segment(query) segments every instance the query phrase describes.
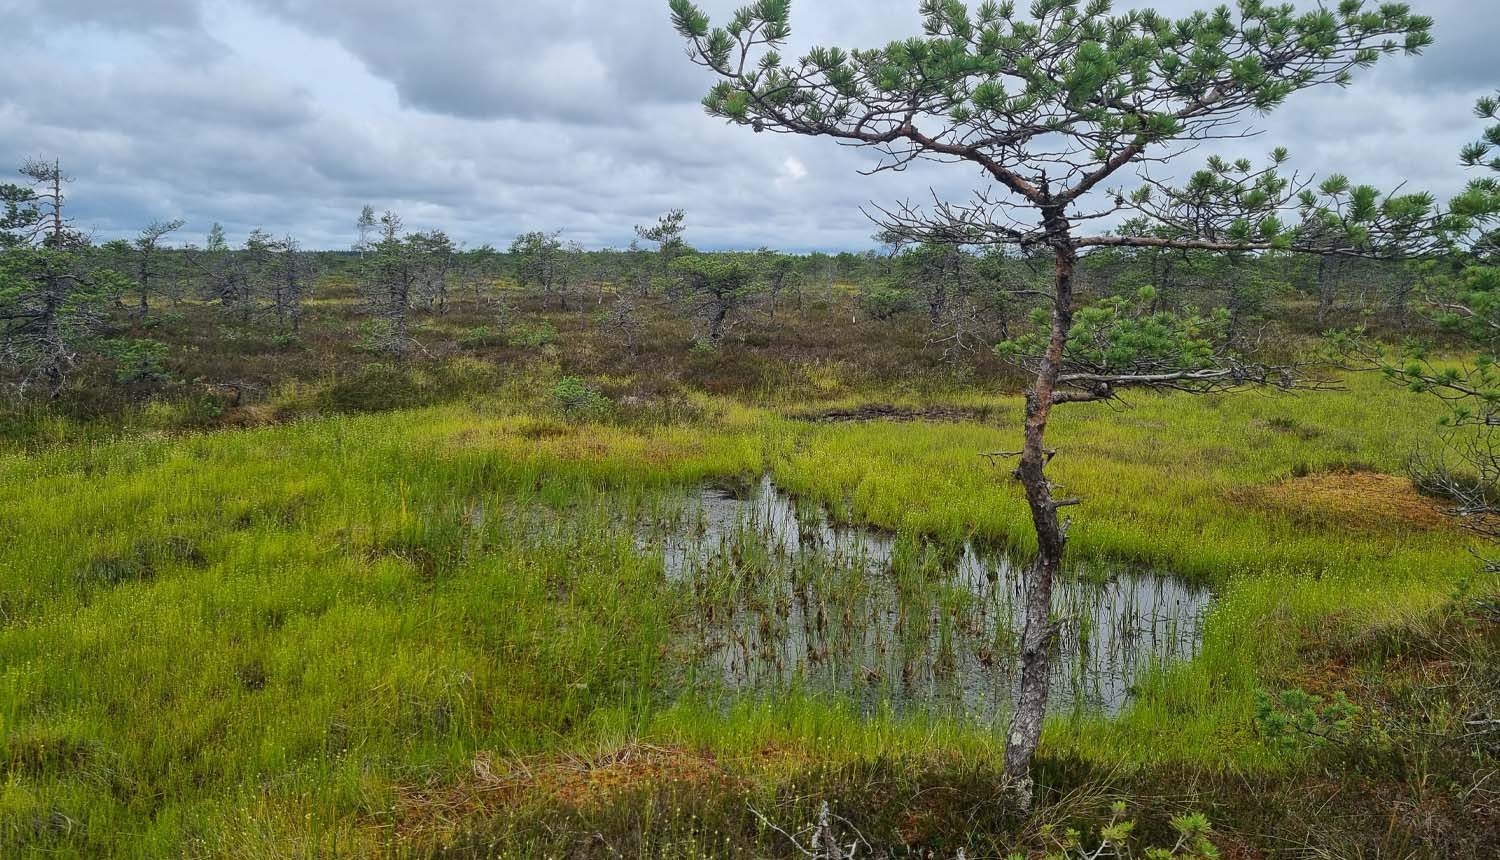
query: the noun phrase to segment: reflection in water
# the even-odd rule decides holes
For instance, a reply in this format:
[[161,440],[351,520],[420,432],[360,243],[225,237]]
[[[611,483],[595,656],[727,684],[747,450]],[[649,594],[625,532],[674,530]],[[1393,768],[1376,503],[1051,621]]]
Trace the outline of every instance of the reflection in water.
[[[990,720],[1005,713],[1016,682],[1024,571],[1002,554],[942,548],[917,539],[831,525],[822,509],[793,501],[765,478],[743,495],[707,488],[647,523],[638,536],[642,547],[661,552],[667,577],[692,589],[694,612],[688,633],[701,652],[692,680],[701,686],[744,692],[768,692],[796,685],[853,697],[865,711],[919,709]],[[1194,657],[1210,593],[1176,578],[1128,568],[1076,567],[1056,585],[1053,611],[1063,622],[1054,663],[1052,709],[1118,712],[1143,668]]]

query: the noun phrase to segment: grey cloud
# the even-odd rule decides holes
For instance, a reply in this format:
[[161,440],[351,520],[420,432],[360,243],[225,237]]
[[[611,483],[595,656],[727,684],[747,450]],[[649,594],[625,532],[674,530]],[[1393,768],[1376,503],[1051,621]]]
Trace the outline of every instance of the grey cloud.
[[98,25],[120,30],[146,31],[164,29],[195,29],[200,21],[201,3],[197,0],[86,0],[4,0],[0,5],[0,13],[5,19],[39,27],[46,25]]
[[[188,0],[121,3],[81,0],[51,6],[0,0],[27,27],[45,35],[0,64],[0,165],[55,152],[78,178],[72,193],[80,223],[104,239],[129,234],[152,220],[183,216],[197,242],[215,219],[240,238],[254,226],[295,234],[311,247],[347,247],[362,204],[399,210],[413,228],[443,227],[463,242],[502,244],[524,229],[559,228],[588,246],[625,245],[633,227],[674,206],[689,210],[689,240],[703,247],[775,246],[791,250],[867,248],[872,227],[858,209],[869,202],[965,198],[980,180],[973,170],[924,164],[906,173],[860,178],[873,155],[818,140],[752,134],[703,115],[696,102],[711,80],[687,60],[667,23],[664,0],[567,0],[553,3],[264,0],[216,0],[212,11],[234,10],[230,25],[201,30],[206,8]],[[1360,181],[1452,192],[1464,181],[1455,151],[1477,129],[1468,105],[1489,86],[1482,73],[1500,25],[1460,0],[1432,0],[1440,40],[1423,59],[1393,59],[1346,90],[1301,94],[1270,117],[1255,120],[1262,136],[1220,145],[1225,152],[1259,155],[1286,144],[1303,174],[1343,172]],[[869,46],[918,31],[916,0],[804,0],[794,5],[793,52],[815,43]],[[711,11],[721,18],[739,0],[710,0]],[[1168,12],[1179,14],[1200,5],[1193,0],[1171,0]]]
[[1411,5],[1417,11],[1434,19],[1433,32],[1435,43],[1420,60],[1403,67],[1402,74],[1411,77],[1413,88],[1430,87],[1500,88],[1500,75],[1493,57],[1500,42],[1500,10],[1486,0],[1412,0]]
[[419,109],[476,118],[541,118],[590,123],[627,121],[634,105],[694,97],[695,88],[680,75],[681,49],[667,25],[666,3],[568,2],[524,3],[465,0],[416,7],[402,0],[341,1],[309,0],[256,0],[263,8],[295,24],[335,38],[375,74],[392,82],[405,103]]

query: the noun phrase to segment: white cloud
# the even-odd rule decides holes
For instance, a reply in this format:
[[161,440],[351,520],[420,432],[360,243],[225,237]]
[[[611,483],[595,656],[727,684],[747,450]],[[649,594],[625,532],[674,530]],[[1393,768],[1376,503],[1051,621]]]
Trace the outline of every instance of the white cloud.
[[[821,140],[756,134],[704,116],[696,101],[712,81],[686,58],[668,24],[665,0],[560,0],[548,3],[477,0],[141,0],[0,1],[22,34],[0,69],[0,166],[55,153],[78,179],[72,191],[79,222],[102,238],[130,234],[148,221],[183,216],[195,238],[217,219],[239,237],[255,226],[298,234],[309,246],[344,247],[352,241],[352,221],[363,203],[402,210],[413,227],[444,227],[464,242],[503,244],[521,229],[560,228],[588,246],[625,245],[633,227],[673,207],[688,210],[690,242],[703,247],[860,248],[872,245],[861,204],[930,199],[929,186],[945,199],[966,196],[981,178],[967,167],[923,164],[903,173],[860,177],[874,157]],[[1303,174],[1344,172],[1358,180],[1451,193],[1466,179],[1450,154],[1475,131],[1468,104],[1487,86],[1488,45],[1500,39],[1500,18],[1479,12],[1469,0],[1429,0],[1439,41],[1425,59],[1392,58],[1348,89],[1304,94],[1258,124],[1264,135],[1222,147],[1257,155],[1284,143]],[[814,43],[868,45],[919,31],[917,0],[824,0],[794,4],[792,54]],[[1218,0],[1163,0],[1163,11],[1177,14]],[[707,0],[709,11],[720,19],[740,0]]]
[[794,156],[788,156],[782,163],[781,173],[777,180],[778,186],[782,187],[799,182],[807,177],[808,169],[802,161]]

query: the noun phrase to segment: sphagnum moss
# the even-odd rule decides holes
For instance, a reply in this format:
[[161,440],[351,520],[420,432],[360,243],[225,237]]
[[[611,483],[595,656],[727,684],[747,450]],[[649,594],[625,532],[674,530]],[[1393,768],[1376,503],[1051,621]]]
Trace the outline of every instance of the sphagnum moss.
[[[692,422],[636,428],[606,424],[541,424],[524,409],[453,406],[180,438],[133,438],[0,458],[0,855],[34,848],[54,857],[283,856],[292,851],[378,857],[398,826],[391,808],[467,779],[480,752],[516,763],[644,743],[701,748],[745,774],[885,756],[995,762],[1001,745],[992,728],[912,715],[857,718],[848,707],[799,694],[729,707],[665,694],[678,621],[693,600],[636,547],[627,522],[676,488],[769,470],[779,485],[840,517],[951,543],[972,537],[1025,554],[1029,533],[1019,495],[1003,467],[989,467],[978,453],[1015,446],[1014,400],[974,397],[987,423],[810,423],[709,399]],[[1396,624],[1439,604],[1476,565],[1458,531],[1299,518],[1238,491],[1355,463],[1393,473],[1433,422],[1430,403],[1357,376],[1346,393],[1216,399],[1142,398],[1127,411],[1084,407],[1057,424],[1056,478],[1086,503],[1076,514],[1072,554],[1147,563],[1210,584],[1219,594],[1197,659],[1147,676],[1131,708],[1114,720],[1075,715],[1049,724],[1045,750],[1117,768],[1173,763],[1210,771],[1275,771],[1288,761],[1256,740],[1250,723],[1258,681],[1293,656],[1298,638]]]

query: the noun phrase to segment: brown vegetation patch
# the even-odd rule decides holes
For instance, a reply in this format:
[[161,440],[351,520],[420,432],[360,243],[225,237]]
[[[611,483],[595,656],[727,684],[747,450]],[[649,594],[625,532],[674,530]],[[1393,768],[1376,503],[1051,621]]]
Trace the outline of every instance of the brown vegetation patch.
[[1366,633],[1352,641],[1331,640],[1312,630],[1304,634],[1295,664],[1270,684],[1276,690],[1299,688],[1325,700],[1342,692],[1357,708],[1347,735],[1320,748],[1308,747],[1319,766],[1281,789],[1283,795],[1272,807],[1288,832],[1305,829],[1310,840],[1339,844],[1352,856],[1490,857],[1500,837],[1500,788],[1493,785],[1500,754],[1500,727],[1493,718],[1500,703],[1500,674],[1495,668],[1500,646],[1500,601],[1462,598],[1425,618]]
[[247,429],[270,426],[287,423],[295,417],[295,413],[287,411],[276,405],[262,403],[236,407],[225,410],[214,426],[225,428]]
[[1333,471],[1295,477],[1270,485],[1236,491],[1232,496],[1236,501],[1280,512],[1312,525],[1348,527],[1380,531],[1401,527],[1429,530],[1451,526],[1451,518],[1439,501],[1423,494],[1405,477],[1366,471]]
[[503,759],[485,751],[475,754],[469,773],[455,782],[435,782],[397,789],[397,826],[405,839],[422,839],[455,832],[496,811],[521,804],[556,803],[573,807],[589,807],[641,789],[660,787],[690,788],[721,792],[733,789],[738,783],[711,757],[682,749],[635,744],[593,758]]

